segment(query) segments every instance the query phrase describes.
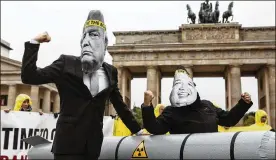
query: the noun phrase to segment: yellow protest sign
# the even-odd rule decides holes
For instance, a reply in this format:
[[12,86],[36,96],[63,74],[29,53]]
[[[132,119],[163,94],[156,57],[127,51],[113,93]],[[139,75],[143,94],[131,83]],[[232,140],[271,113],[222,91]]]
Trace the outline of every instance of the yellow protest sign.
[[132,155],[132,159],[147,159],[148,157],[146,151],[145,144],[144,143],[144,139],[136,148],[133,153]]

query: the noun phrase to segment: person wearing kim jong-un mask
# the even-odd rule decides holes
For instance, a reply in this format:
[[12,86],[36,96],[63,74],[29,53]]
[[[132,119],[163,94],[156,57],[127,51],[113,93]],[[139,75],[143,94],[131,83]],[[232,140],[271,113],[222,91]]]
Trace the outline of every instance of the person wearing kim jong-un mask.
[[[171,93],[169,97],[171,104],[164,109],[161,115],[156,118],[154,115],[154,109],[151,102],[154,97],[153,93],[149,90],[144,93],[144,102],[141,106],[142,110],[143,123],[146,130],[152,134],[164,134],[168,132],[172,134],[199,133],[214,132],[218,132],[218,125],[224,126],[228,127],[236,125],[239,121],[253,104],[251,100],[251,96],[246,92],[241,95],[241,99],[237,103],[230,111],[226,111],[214,106],[212,102],[208,100],[202,100],[197,90],[196,85],[185,68],[180,68],[175,71],[173,83]],[[205,92],[215,92],[215,85],[214,89],[209,91],[206,90]]]

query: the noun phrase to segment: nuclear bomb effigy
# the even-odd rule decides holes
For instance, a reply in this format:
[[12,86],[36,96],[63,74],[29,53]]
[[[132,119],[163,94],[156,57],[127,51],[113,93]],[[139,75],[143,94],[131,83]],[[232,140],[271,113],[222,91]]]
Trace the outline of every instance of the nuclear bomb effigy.
[[[162,135],[140,136],[118,137],[105,137],[103,143],[99,159],[113,159],[117,160],[126,159],[173,159],[177,160],[186,159],[275,159],[275,132],[267,131],[259,131],[255,132],[237,132],[215,133],[206,133],[171,135]],[[32,160],[35,159],[55,159],[51,151],[52,143],[38,136],[36,136],[22,140],[34,146],[28,151],[28,159]]]

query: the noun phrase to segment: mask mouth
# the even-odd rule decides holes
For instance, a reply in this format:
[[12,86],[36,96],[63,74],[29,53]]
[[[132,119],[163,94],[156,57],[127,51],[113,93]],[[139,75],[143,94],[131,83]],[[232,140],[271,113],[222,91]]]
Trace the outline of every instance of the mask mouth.
[[178,96],[181,97],[187,97],[191,95],[191,93],[186,91],[180,91],[179,93],[178,91]]
[[191,95],[188,93],[181,93],[177,95],[180,97],[184,97],[182,98],[187,97]]
[[94,72],[98,70],[100,68],[101,64],[94,58],[93,58],[90,60],[89,60],[85,58],[84,58],[80,61],[82,61],[82,70],[85,74],[89,74]]
[[88,56],[92,56],[93,54],[93,52],[89,51],[83,51],[82,53],[82,57],[87,55]]

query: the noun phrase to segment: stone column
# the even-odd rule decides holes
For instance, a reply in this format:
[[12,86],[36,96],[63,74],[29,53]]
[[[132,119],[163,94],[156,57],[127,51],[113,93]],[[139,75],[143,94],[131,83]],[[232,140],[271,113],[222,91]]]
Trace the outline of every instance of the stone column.
[[157,94],[156,98],[158,98],[157,101],[158,104],[162,103],[161,102],[161,83],[162,75],[160,70],[157,70],[157,85],[156,83],[157,87]]
[[17,95],[16,91],[17,93],[17,88],[16,84],[11,84],[10,86],[9,84],[8,95],[8,99],[7,106],[9,109],[13,109],[15,104],[16,96],[17,96],[16,93]]
[[43,102],[42,107],[42,111],[45,113],[50,113],[50,95],[51,93],[49,89],[45,88],[44,91]]
[[122,93],[122,73],[123,67],[119,66],[121,67],[117,67],[118,75],[117,74],[118,78],[117,76],[118,80],[118,87]]
[[[257,73],[258,87],[258,98],[259,102],[258,107],[260,109],[262,109],[266,111],[269,116],[270,114],[270,104],[269,99],[270,101],[269,91],[269,87],[268,72],[268,68],[266,67],[262,67]],[[268,122],[270,125],[270,117],[268,117]]]
[[270,64],[272,65],[268,65],[268,73],[269,89],[269,97],[270,111],[270,115],[271,127],[275,129],[275,64]]
[[56,93],[54,99],[53,112],[56,113],[60,111],[60,98],[58,93]]
[[127,104],[127,106],[131,108],[131,83],[132,77],[130,72],[127,68],[123,67],[125,68],[121,68],[120,78],[121,84],[120,83],[121,89],[121,94],[125,103]]
[[[236,105],[241,98],[241,76],[240,65],[238,64],[233,64],[235,65],[230,65],[229,67],[230,81],[229,86],[230,84],[230,106],[228,106],[229,110]],[[242,118],[237,124],[236,126],[242,126],[243,123]]]
[[225,71],[225,77],[224,75],[225,83],[225,93],[226,91],[225,98],[225,105],[227,106],[225,106],[227,110],[230,110],[231,106],[230,108],[231,104],[231,98],[230,100],[231,94],[231,86],[230,88],[231,78],[230,80],[231,76],[229,71],[229,67],[227,67],[227,69]]
[[115,115],[116,114],[116,110],[114,108],[112,103],[109,103],[109,107],[108,114],[107,116],[111,115]]
[[109,116],[110,115],[110,111],[109,100],[107,100],[105,104],[105,107],[104,116]]
[[[117,74],[118,83],[118,87],[124,101],[123,88],[122,76],[123,70],[124,68],[121,66],[114,66],[117,68],[118,76]],[[106,105],[108,105],[108,109],[105,113],[106,115],[107,113],[109,117],[110,114],[115,115],[116,113],[116,112],[114,108],[112,103],[106,102]]]
[[230,89],[231,100],[231,104],[230,106],[231,108],[240,100],[241,96],[241,75],[240,66],[238,65],[232,65],[229,67],[230,77],[230,85],[231,91]]
[[34,112],[38,112],[40,107],[39,106],[39,99],[40,101],[39,96],[39,87],[34,85],[31,86],[30,97],[32,101],[32,111]]
[[155,66],[148,66],[147,69],[147,90],[151,90],[155,97],[152,102],[154,107],[157,105],[158,101],[158,97],[157,97],[158,95],[157,90],[158,92],[157,85],[157,67]]

